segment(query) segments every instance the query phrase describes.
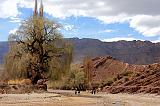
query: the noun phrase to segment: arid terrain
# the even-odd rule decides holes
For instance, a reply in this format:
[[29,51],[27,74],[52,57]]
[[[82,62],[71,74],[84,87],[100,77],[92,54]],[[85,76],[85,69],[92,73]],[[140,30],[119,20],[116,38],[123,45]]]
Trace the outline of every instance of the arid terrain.
[[[119,93],[151,93],[160,94],[160,64],[158,63],[147,65],[135,65],[126,63],[119,61],[114,58],[110,56],[106,57],[99,57],[91,59],[91,64],[92,64],[90,73],[91,73],[92,84],[93,83],[97,83],[102,85],[98,86],[101,87],[103,89],[102,91],[114,94]],[[83,69],[84,68],[84,64],[80,67]]]
[[78,0],[0,0],[0,83],[0,106],[160,106],[160,10],[160,0]]
[[74,91],[51,91],[53,92],[39,94],[35,93],[27,94],[1,94],[0,97],[0,106],[160,106],[160,96],[147,94],[138,94],[133,95],[125,94],[111,94],[99,93],[95,95],[93,95],[89,93],[83,92],[79,95],[74,95]]

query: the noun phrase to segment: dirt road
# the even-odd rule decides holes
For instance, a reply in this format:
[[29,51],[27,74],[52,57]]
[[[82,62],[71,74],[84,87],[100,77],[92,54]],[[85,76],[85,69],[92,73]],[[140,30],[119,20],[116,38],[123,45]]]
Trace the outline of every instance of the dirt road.
[[[57,91],[51,91],[47,93],[37,94],[38,93],[26,94],[1,94],[0,97],[0,106],[160,106],[160,96],[150,95],[139,94],[134,95],[124,94],[105,94],[101,93],[94,95],[93,95],[89,93],[83,92],[79,95],[74,95],[74,91],[59,91],[55,90]],[[56,93],[58,94],[55,94]]]

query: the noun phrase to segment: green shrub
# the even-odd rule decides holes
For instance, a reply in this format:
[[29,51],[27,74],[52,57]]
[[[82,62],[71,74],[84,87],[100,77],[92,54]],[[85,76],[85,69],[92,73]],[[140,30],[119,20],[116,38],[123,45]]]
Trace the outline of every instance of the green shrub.
[[124,71],[126,72],[121,73],[121,76],[128,76],[132,75],[133,72],[129,71]]
[[130,78],[126,77],[124,78],[124,82],[126,82],[130,80],[128,79]]
[[118,80],[122,79],[122,76],[118,74],[117,77]]
[[113,80],[107,80],[105,84],[107,86],[111,86],[113,84]]
[[117,78],[113,78],[114,83],[116,80],[117,82]]

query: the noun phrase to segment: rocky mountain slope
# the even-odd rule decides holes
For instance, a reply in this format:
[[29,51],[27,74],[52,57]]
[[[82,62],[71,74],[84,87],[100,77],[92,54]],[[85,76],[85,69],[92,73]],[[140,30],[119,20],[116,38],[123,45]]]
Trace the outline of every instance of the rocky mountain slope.
[[[160,95],[160,64],[156,63],[157,64],[145,65],[130,65],[130,64],[119,61],[109,56],[110,57],[101,57],[93,58],[92,61],[92,68],[90,73],[91,73],[92,84],[97,83],[102,89],[102,91],[110,93],[142,93],[140,92],[147,93],[159,93]],[[82,64],[81,68],[84,68]]]
[[[95,39],[85,39],[71,38],[69,39],[65,39],[68,41],[73,45],[74,50],[73,59],[74,59],[73,62],[76,63],[81,62],[85,56],[97,57],[100,56],[110,56],[114,57],[118,60],[131,64],[150,64],[158,62],[160,62],[160,43],[154,43],[147,41],[127,41],[109,42],[103,42],[99,40]],[[8,50],[8,46],[7,42],[0,42],[0,63],[2,63],[4,56],[7,52]]]
[[145,70],[139,73],[138,71],[136,74],[133,74],[129,76],[123,76],[119,79],[118,79],[111,84],[111,86],[107,86],[103,88],[103,91],[110,93],[143,93],[141,92],[146,93],[156,93],[160,95],[160,64],[151,64],[153,65],[148,65],[145,69]]
[[[122,62],[113,58],[110,56],[106,57],[98,57],[91,59],[92,68],[90,69],[91,71],[90,70],[91,75],[92,79],[91,77],[93,83],[98,82],[96,83],[100,83],[118,76],[119,75],[123,73],[124,74],[130,74],[139,72],[143,72],[146,69],[147,65],[131,65],[127,63]],[[82,64],[81,68],[84,69],[84,67]]]

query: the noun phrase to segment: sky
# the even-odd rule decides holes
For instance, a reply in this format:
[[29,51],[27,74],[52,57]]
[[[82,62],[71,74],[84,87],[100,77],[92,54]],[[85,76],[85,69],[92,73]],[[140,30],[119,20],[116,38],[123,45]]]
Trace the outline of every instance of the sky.
[[[60,31],[65,38],[71,38],[75,37],[82,38],[87,38],[100,39],[98,40],[109,42],[121,40],[125,40],[129,41],[136,40],[159,42],[160,40],[160,0],[43,0],[45,16],[46,17],[59,23],[64,27]],[[0,0],[0,41],[8,41],[8,35],[15,32],[18,28],[23,20],[25,20],[30,17],[33,13],[34,4],[34,0]],[[40,6],[40,0],[38,0],[39,4]]]

